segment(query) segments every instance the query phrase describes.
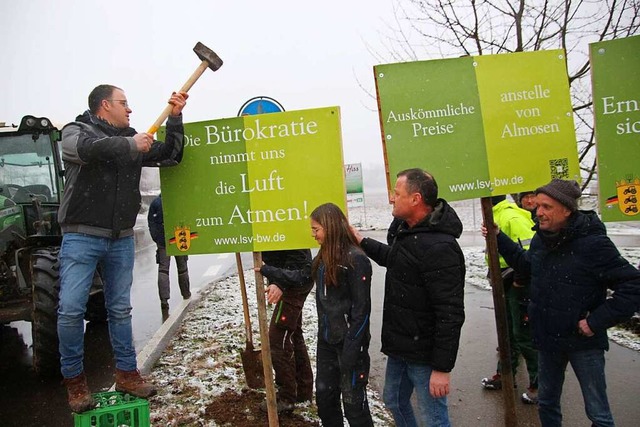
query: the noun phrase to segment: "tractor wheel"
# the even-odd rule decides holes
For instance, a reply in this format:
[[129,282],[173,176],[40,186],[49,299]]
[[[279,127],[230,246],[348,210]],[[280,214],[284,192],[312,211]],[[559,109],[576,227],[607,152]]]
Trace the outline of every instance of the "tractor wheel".
[[32,317],[33,365],[36,372],[43,375],[52,375],[59,374],[60,361],[59,357],[57,326],[57,313],[60,284],[59,279],[59,263],[58,259],[59,247],[49,247],[35,250],[31,255],[33,312]]

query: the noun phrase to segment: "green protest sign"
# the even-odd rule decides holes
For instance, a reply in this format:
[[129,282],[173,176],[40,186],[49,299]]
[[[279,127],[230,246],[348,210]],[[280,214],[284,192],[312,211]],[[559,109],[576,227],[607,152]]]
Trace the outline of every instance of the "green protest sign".
[[318,245],[311,236],[308,216],[316,206],[331,201],[346,211],[339,107],[325,108],[248,116],[185,124],[185,150],[182,162],[174,167],[161,169],[161,181],[166,235],[171,237],[166,248],[171,255],[257,251],[306,248]]
[[626,38],[590,44],[590,53],[595,121],[599,191],[599,205],[603,221],[619,221],[638,220],[640,208],[640,134],[640,81],[637,74],[640,69],[640,36]]
[[535,188],[555,177],[579,179],[579,169],[565,58],[562,50],[555,50],[379,65],[374,67],[384,150],[391,180],[403,169],[421,167],[431,172],[440,183],[439,192],[447,200],[458,200],[519,192]]

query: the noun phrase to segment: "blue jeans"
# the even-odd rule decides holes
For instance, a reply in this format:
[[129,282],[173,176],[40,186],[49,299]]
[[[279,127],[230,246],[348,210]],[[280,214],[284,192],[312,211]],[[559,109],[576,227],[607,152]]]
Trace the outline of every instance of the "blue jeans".
[[613,427],[614,423],[608,402],[606,390],[604,350],[596,349],[571,352],[539,352],[539,401],[538,405],[539,415],[542,427],[553,427],[562,425],[562,418],[560,402],[567,364],[570,363],[580,384],[587,416],[596,427]]
[[417,427],[417,421],[410,400],[412,394],[415,389],[417,399],[419,416],[420,420],[428,427],[447,427],[451,425],[448,416],[447,397],[437,398],[432,397],[429,391],[429,383],[432,370],[431,366],[407,362],[401,359],[389,356],[387,362],[383,395],[384,404],[391,412],[397,427]]
[[72,378],[83,372],[84,338],[84,317],[95,270],[100,263],[104,285],[105,301],[108,317],[110,339],[116,361],[116,368],[127,371],[137,369],[136,355],[132,335],[130,292],[132,284],[135,249],[133,236],[117,239],[104,238],[77,233],[65,233],[63,238],[60,254],[60,287],[58,317],[59,350],[61,355],[61,371],[64,378]]

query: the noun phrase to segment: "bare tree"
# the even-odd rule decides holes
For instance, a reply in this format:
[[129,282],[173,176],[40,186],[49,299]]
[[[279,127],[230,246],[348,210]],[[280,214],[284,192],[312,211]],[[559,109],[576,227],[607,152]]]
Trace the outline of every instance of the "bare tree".
[[562,1],[542,0],[393,0],[395,13],[386,30],[382,32],[383,52],[370,49],[373,55],[381,62],[411,61],[468,55],[479,55],[541,50],[564,49],[566,54],[576,130],[580,166],[585,188],[595,176],[594,133],[588,49],[589,43],[626,37],[637,34],[640,28],[640,0],[566,0]]

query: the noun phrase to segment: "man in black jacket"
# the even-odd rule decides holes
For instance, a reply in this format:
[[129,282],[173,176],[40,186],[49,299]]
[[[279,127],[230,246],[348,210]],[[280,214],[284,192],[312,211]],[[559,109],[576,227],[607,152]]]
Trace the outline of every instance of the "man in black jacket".
[[[157,247],[156,254],[156,262],[158,265],[158,289],[163,319],[168,316],[170,293],[170,268],[171,256],[167,255],[163,216],[162,197],[160,195],[150,203],[147,219],[150,234]],[[191,297],[187,255],[176,255],[174,258],[176,264],[178,275],[178,282],[181,295],[185,300]]]
[[59,211],[59,221],[64,234],[60,254],[60,287],[58,317],[58,331],[62,373],[67,390],[69,403],[73,412],[83,412],[94,407],[95,403],[88,388],[83,366],[84,330],[84,315],[94,272],[99,263],[103,277],[110,336],[116,362],[116,390],[146,398],[156,393],[154,386],[143,379],[138,372],[132,333],[130,294],[135,253],[133,230],[141,200],[139,185],[142,166],[176,165],[182,159],[183,139],[182,110],[186,104],[187,93],[174,93],[168,101],[173,107],[167,123],[167,137],[164,143],[153,140],[153,134],[139,133],[129,126],[129,116],[132,111],[123,90],[111,85],[99,85],[89,95],[89,109],[62,130],[62,157],[64,161],[66,185]]
[[[640,307],[640,272],[623,258],[606,234],[606,229],[594,211],[578,211],[578,199],[582,193],[576,181],[555,179],[548,184],[537,189],[536,194],[538,224],[534,227],[535,233],[528,252],[500,231],[498,235],[498,250],[509,265],[521,274],[531,275],[531,297],[528,311],[535,345],[539,351],[539,382],[538,409],[542,427],[560,426],[562,422],[560,402],[567,364],[571,364],[581,387],[587,416],[595,427],[614,426],[606,391],[604,350],[608,350],[607,328],[631,317]],[[607,298],[607,288],[614,291],[611,298]]]
[[388,356],[383,399],[398,425],[416,425],[416,417],[410,403],[411,394],[416,391],[420,420],[425,425],[449,426],[447,399],[450,389],[450,372],[454,366],[457,355],[461,328],[464,322],[464,287],[465,269],[464,256],[456,240],[462,233],[462,224],[454,210],[445,200],[439,199],[436,181],[431,175],[420,169],[409,169],[398,173],[393,198],[393,216],[402,221],[396,221],[397,229],[388,237],[390,246],[371,239],[363,237],[356,232],[356,236],[364,252],[378,264],[387,268],[385,283],[384,310],[382,329],[382,352]]

